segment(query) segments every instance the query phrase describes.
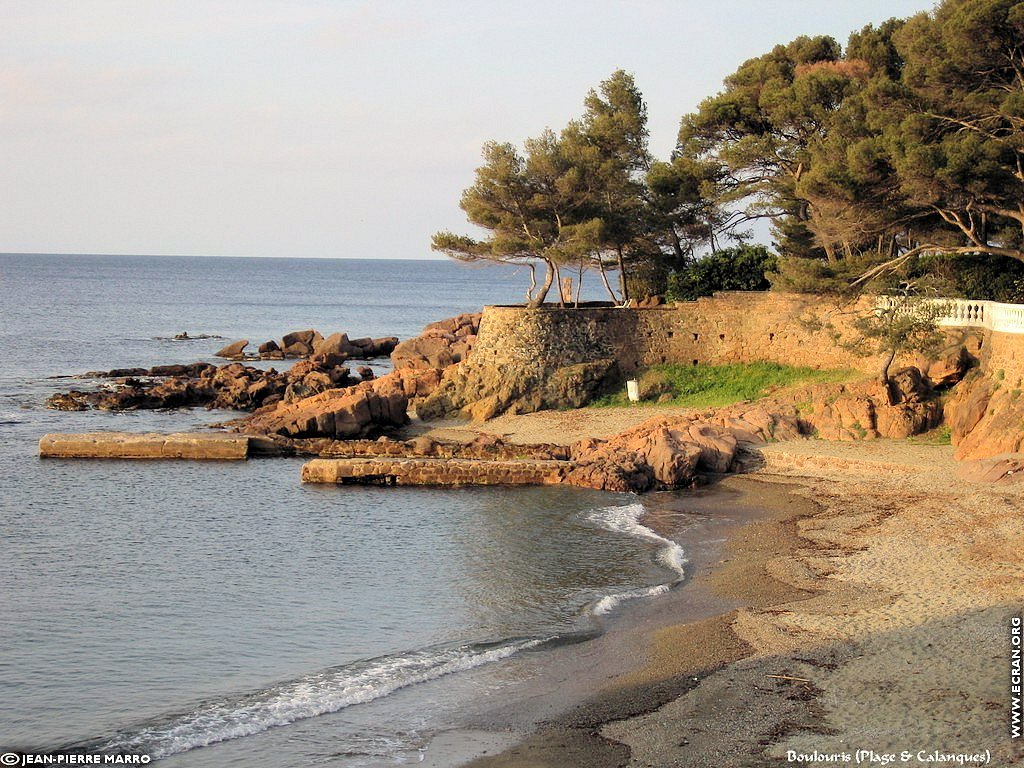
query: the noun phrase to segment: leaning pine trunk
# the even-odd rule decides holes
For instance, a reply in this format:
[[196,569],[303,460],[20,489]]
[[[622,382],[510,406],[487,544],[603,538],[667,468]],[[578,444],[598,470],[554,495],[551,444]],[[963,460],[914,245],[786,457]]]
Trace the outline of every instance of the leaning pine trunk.
[[889,375],[890,368],[895,358],[897,350],[894,347],[889,354],[882,367],[880,378],[880,382],[884,389],[888,400],[888,406],[896,405],[898,401],[894,387]]
[[622,248],[620,246],[617,250],[617,256],[619,272],[621,299],[621,304],[626,304],[629,299],[624,263]]
[[836,264],[838,261],[833,244],[830,242],[825,242],[822,246],[826,254],[827,260],[829,264]]
[[528,308],[537,308],[543,304],[554,280],[556,269],[553,261],[545,260],[545,275],[544,282],[539,291],[528,303]]
[[618,304],[619,302],[619,297],[614,292],[609,282],[603,261],[599,256],[598,262],[601,279],[604,286],[612,299],[613,303]]

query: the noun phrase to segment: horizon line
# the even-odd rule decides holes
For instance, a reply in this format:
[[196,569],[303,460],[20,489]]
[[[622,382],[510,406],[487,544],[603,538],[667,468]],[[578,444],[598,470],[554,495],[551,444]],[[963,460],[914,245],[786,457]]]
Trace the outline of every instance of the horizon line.
[[0,256],[66,256],[99,257],[113,256],[155,258],[219,258],[242,259],[296,259],[319,260],[384,260],[435,261],[458,261],[446,256],[432,256],[419,257],[397,256],[285,256],[230,254],[185,254],[120,252],[79,252],[57,251],[0,251]]

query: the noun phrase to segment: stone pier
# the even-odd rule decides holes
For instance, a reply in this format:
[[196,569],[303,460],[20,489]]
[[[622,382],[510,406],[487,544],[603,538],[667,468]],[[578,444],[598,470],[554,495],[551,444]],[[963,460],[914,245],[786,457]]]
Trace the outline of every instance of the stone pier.
[[417,458],[345,458],[341,459],[316,459],[303,464],[301,481],[311,483],[456,486],[471,485],[543,485],[559,483],[572,462],[557,460],[496,460]]
[[205,460],[243,460],[256,455],[276,455],[280,451],[273,442],[265,437],[214,432],[202,433],[153,433],[95,432],[91,433],[61,433],[45,435],[39,442],[39,457],[44,458],[166,459]]

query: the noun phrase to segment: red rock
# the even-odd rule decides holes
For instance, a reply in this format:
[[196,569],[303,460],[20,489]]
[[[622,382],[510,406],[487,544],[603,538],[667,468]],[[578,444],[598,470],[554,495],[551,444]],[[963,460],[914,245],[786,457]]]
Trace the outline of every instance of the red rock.
[[231,359],[239,358],[243,356],[243,351],[249,342],[246,338],[230,343],[215,353],[216,357]]
[[292,357],[304,357],[313,354],[315,348],[319,343],[323,341],[323,337],[316,331],[312,329],[288,333],[283,336],[281,345],[284,355]]
[[455,362],[450,349],[455,338],[435,335],[417,337],[398,344],[390,356],[396,369],[409,368],[445,368]]
[[443,368],[467,359],[472,349],[479,327],[481,313],[460,315],[427,325],[419,336],[394,345],[391,357],[395,369],[410,368]]
[[390,355],[400,341],[396,336],[376,338],[372,340],[372,357],[382,357]]
[[330,353],[345,358],[347,358],[351,351],[351,346],[346,333],[335,333],[325,338],[322,338],[313,345],[313,353],[318,355]]
[[1014,453],[997,455],[990,458],[964,462],[958,466],[956,474],[959,479],[971,482],[988,483],[1001,483],[1006,484],[1024,481],[1024,453]]
[[976,361],[965,346],[957,345],[940,353],[938,358],[928,364],[926,375],[934,387],[942,388],[951,386],[961,381],[971,367]]
[[283,435],[294,438],[326,437],[344,439],[363,436],[375,430],[402,425],[406,420],[405,408],[407,400],[400,394],[381,396],[370,388],[360,385],[343,389],[330,389],[315,395],[261,410],[245,423],[242,431]]
[[947,402],[945,408],[945,420],[950,427],[953,445],[957,445],[977,426],[988,409],[988,405],[993,393],[991,381],[979,373],[968,377],[956,387],[951,398]]
[[[1024,451],[1024,404],[1020,389],[1010,389],[999,382],[994,383],[987,379],[981,379],[962,403],[962,411],[954,411],[955,416],[967,416],[965,420],[953,419],[952,442],[956,445],[955,458],[962,460],[980,459]],[[960,431],[977,417],[978,419],[968,431]],[[986,404],[986,409],[979,414],[981,402]]]

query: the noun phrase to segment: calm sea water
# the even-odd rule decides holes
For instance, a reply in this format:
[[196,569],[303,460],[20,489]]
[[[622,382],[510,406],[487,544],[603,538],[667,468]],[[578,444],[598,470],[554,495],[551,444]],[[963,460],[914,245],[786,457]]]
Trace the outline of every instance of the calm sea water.
[[298,329],[409,337],[433,320],[521,298],[525,277],[498,268],[472,269],[448,262],[37,256],[0,255],[0,478],[1,562],[0,747],[42,751],[66,748],[151,754],[169,765],[389,765],[418,762],[429,735],[449,724],[447,703],[494,691],[467,689],[465,672],[588,636],[623,597],[654,595],[681,573],[680,549],[641,525],[643,508],[635,497],[561,488],[451,490],[307,487],[298,482],[301,460],[268,460],[232,463],[41,461],[35,456],[38,437],[52,431],[189,429],[224,418],[217,412],[62,413],[42,407],[49,393],[82,383],[57,377],[115,367],[209,360],[223,340],[169,341],[179,331],[261,341]]

